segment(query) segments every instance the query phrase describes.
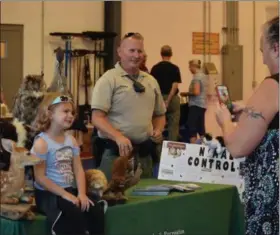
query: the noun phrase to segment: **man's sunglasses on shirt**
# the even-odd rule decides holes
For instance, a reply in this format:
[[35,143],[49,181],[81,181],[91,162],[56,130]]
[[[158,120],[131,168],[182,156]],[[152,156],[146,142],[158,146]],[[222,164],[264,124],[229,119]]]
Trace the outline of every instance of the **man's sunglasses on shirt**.
[[140,93],[144,93],[145,92],[145,88],[141,83],[137,81],[133,81],[133,87],[135,91],[135,92]]
[[127,76],[133,83],[133,87],[135,92],[140,93],[144,93],[145,91],[145,87],[139,82],[129,76]]

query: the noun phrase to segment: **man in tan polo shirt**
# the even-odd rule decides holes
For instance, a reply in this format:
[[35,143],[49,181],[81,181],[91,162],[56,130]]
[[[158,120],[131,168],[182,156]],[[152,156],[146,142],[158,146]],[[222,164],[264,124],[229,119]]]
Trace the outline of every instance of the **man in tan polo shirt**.
[[[128,33],[123,38],[118,49],[118,53],[120,60],[113,69],[108,70],[97,82],[92,93],[92,100],[91,104],[93,109],[92,120],[93,125],[97,128],[99,137],[112,140],[117,144],[120,156],[127,156],[131,154],[134,144],[140,144],[151,138],[156,142],[160,142],[162,138],[162,134],[165,124],[165,114],[166,110],[159,86],[156,80],[150,75],[139,70],[144,51],[143,38],[139,33]],[[110,181],[111,175],[111,170],[113,162],[118,155],[109,149],[105,149],[102,158],[100,168]],[[148,166],[142,166],[144,172]]]

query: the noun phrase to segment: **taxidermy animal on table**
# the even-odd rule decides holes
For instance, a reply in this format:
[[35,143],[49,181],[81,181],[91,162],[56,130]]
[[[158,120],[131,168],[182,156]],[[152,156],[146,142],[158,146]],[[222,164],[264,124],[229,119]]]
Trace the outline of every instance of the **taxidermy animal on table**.
[[33,198],[32,197],[24,196],[25,183],[24,176],[24,167],[28,165],[34,165],[40,163],[41,159],[31,154],[27,149],[20,147],[16,147],[16,143],[14,141],[0,137],[0,156],[5,155],[9,155],[10,159],[10,165],[8,170],[0,170],[0,183],[1,188],[0,201],[1,205],[0,216],[4,217],[9,219],[16,220],[23,218],[30,220],[34,218],[34,213],[31,211]]
[[108,204],[106,200],[102,200],[103,195],[104,191],[108,188],[108,183],[107,179],[105,175],[101,170],[95,169],[90,169],[85,171],[86,179],[87,191],[87,195],[89,195],[94,201],[94,203],[102,203],[103,205],[104,213],[106,213],[108,206]]
[[[32,127],[32,123],[33,123],[38,112],[38,108],[42,102],[46,92],[46,86],[43,75],[27,75],[24,79],[15,97],[14,104],[12,110],[13,115],[13,119],[11,123],[15,128],[16,134],[16,138],[9,138],[9,135],[5,138],[11,139],[15,141],[18,147],[23,147],[29,150],[32,148],[35,136],[39,133]],[[33,178],[33,170],[32,166],[27,166],[25,174],[27,178]],[[7,124],[1,122],[1,130],[5,131]]]
[[45,88],[45,84],[43,76],[39,75],[29,75],[25,77],[23,82],[17,94],[16,93],[15,101],[13,107],[13,117],[15,118],[26,125],[31,125],[35,118],[39,104],[41,103],[44,97]]
[[[16,128],[13,124],[6,120],[2,119],[0,119],[0,134],[1,138],[6,139],[13,140],[16,144],[18,141],[18,136]],[[10,164],[10,155],[9,153],[4,151],[0,155],[0,170],[4,170],[5,171],[9,170]]]
[[212,137],[212,135],[208,133],[206,133],[202,141],[202,145],[203,144],[209,147],[210,150],[215,151],[219,154],[222,152],[225,147],[224,140],[222,136]]
[[100,200],[102,197],[104,192],[108,187],[108,183],[107,179],[105,175],[101,170],[95,169],[90,169],[85,171],[87,187],[87,193],[97,200]]
[[31,126],[35,118],[38,111],[38,108],[42,101],[44,97],[46,90],[46,85],[44,79],[42,75],[29,75],[25,77],[23,82],[16,95],[15,100],[13,107],[13,124],[16,128],[19,137],[18,140],[18,146],[26,147],[27,149],[31,149],[33,142],[34,138],[36,134]]
[[112,170],[112,177],[111,181],[110,181],[107,189],[104,193],[103,199],[107,201],[109,205],[120,204],[126,203],[128,199],[125,195],[125,191],[139,182],[142,172],[141,164],[139,162],[135,171],[135,158],[133,153],[131,156],[127,157],[121,156],[115,159],[113,163]]

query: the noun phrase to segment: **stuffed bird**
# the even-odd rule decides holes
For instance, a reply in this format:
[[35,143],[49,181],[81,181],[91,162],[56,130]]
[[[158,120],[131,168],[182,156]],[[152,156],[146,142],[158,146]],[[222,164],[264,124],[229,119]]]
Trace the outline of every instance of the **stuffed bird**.
[[38,108],[42,101],[44,97],[46,90],[46,85],[44,79],[42,75],[29,75],[24,78],[23,82],[16,95],[15,100],[13,107],[13,119],[12,124],[16,127],[16,131],[18,136],[17,145],[29,149],[32,147],[34,138],[37,133],[31,127],[34,120],[38,111]]
[[19,121],[26,125],[31,125],[35,118],[37,111],[37,109],[44,97],[45,87],[45,83],[42,75],[29,75],[25,77],[23,82],[17,94],[16,95],[14,104],[13,109],[13,117]]
[[125,191],[131,187],[135,185],[137,185],[140,180],[142,173],[142,168],[140,163],[138,163],[136,169],[135,168],[135,160],[133,154],[132,155],[128,157],[120,156],[115,159],[113,163],[112,170],[112,178],[109,183],[107,189],[104,193],[103,199],[107,201],[109,205],[120,204],[126,203],[128,199],[125,195]]

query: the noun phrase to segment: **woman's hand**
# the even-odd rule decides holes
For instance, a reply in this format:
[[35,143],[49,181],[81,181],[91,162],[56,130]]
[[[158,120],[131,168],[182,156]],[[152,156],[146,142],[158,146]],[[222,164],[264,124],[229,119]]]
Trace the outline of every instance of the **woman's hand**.
[[78,197],[79,201],[80,199],[81,209],[83,211],[88,211],[90,207],[90,205],[94,206],[94,203],[88,198],[86,194],[79,194]]
[[70,193],[66,191],[65,192],[62,196],[62,198],[71,202],[78,207],[80,206],[80,201],[77,197]]
[[235,122],[238,122],[240,117],[242,113],[245,108],[245,106],[243,102],[241,101],[236,101],[238,102],[233,102],[233,107],[232,111],[234,115],[234,118]]
[[224,104],[219,104],[217,105],[216,114],[216,119],[220,127],[223,128],[223,127],[226,123],[231,122],[231,114],[228,109]]
[[245,108],[245,106],[243,102],[241,101],[236,101],[238,102],[233,102],[233,111],[234,113],[238,113],[242,112]]

